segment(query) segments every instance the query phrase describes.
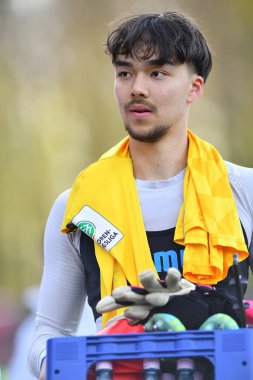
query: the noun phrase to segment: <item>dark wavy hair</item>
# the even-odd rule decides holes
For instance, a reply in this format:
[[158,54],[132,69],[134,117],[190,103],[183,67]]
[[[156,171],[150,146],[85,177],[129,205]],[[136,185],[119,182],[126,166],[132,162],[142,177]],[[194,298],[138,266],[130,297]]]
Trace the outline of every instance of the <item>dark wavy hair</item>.
[[211,53],[205,38],[197,25],[189,18],[178,12],[166,12],[159,14],[148,14],[129,16],[118,21],[117,26],[108,36],[105,46],[106,46],[105,52],[110,55],[114,64],[119,54],[139,59],[149,59],[154,53],[162,63],[168,61],[174,64],[180,64],[187,63],[192,69],[206,81],[208,75],[212,66],[212,58]]

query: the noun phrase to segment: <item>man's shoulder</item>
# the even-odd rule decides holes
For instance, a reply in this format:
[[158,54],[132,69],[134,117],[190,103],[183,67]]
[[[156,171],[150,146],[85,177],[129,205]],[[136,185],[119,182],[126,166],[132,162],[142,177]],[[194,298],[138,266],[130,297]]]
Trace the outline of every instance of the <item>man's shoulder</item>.
[[71,189],[69,189],[71,188],[67,189],[61,193],[60,193],[56,199],[56,202],[60,204],[64,204],[66,203],[70,193]]
[[228,171],[228,174],[229,180],[233,182],[233,181],[246,180],[253,180],[253,168],[243,166],[235,164],[231,162],[225,161]]
[[52,207],[52,211],[50,212],[64,213],[69,196],[71,189],[67,189],[58,195],[58,196],[55,200]]
[[253,186],[253,168],[246,167],[242,166],[229,162],[225,162],[226,165],[228,170],[228,178],[233,191],[239,196],[240,193],[240,197],[244,195],[248,200],[249,198],[251,203],[253,206],[253,194],[252,190]]

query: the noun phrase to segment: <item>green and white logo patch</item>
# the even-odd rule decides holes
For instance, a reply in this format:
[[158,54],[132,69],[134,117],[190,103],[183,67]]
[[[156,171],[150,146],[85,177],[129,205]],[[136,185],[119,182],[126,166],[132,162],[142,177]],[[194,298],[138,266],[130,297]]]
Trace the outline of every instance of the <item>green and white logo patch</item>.
[[115,226],[106,219],[100,214],[89,206],[85,205],[72,220],[72,223],[78,227],[82,231],[90,237],[95,241],[101,246],[109,252],[123,237],[122,232]]
[[81,221],[77,223],[77,227],[80,229],[89,236],[93,239],[96,233],[96,228],[94,224],[88,221]]

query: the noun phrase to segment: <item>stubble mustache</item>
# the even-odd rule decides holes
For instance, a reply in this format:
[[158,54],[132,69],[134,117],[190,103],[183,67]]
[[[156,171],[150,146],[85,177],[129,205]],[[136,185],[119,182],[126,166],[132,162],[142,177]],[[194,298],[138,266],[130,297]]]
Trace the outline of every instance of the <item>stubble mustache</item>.
[[150,111],[155,112],[157,109],[154,105],[145,100],[140,98],[141,99],[134,99],[127,103],[124,107],[125,111],[127,112],[130,108],[131,107],[134,105],[139,104],[147,107]]

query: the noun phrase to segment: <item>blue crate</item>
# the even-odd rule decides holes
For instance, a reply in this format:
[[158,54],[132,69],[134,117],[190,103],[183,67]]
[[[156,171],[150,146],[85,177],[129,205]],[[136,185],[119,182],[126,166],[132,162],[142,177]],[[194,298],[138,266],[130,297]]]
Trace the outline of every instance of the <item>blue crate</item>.
[[59,338],[49,339],[47,346],[47,380],[85,380],[87,373],[89,367],[98,361],[103,360],[125,360],[149,358],[203,357],[209,360],[213,364],[215,371],[215,380],[253,380],[253,329],[228,330],[196,331],[172,332],[139,333],[124,335],[120,334],[114,335],[105,335]]

